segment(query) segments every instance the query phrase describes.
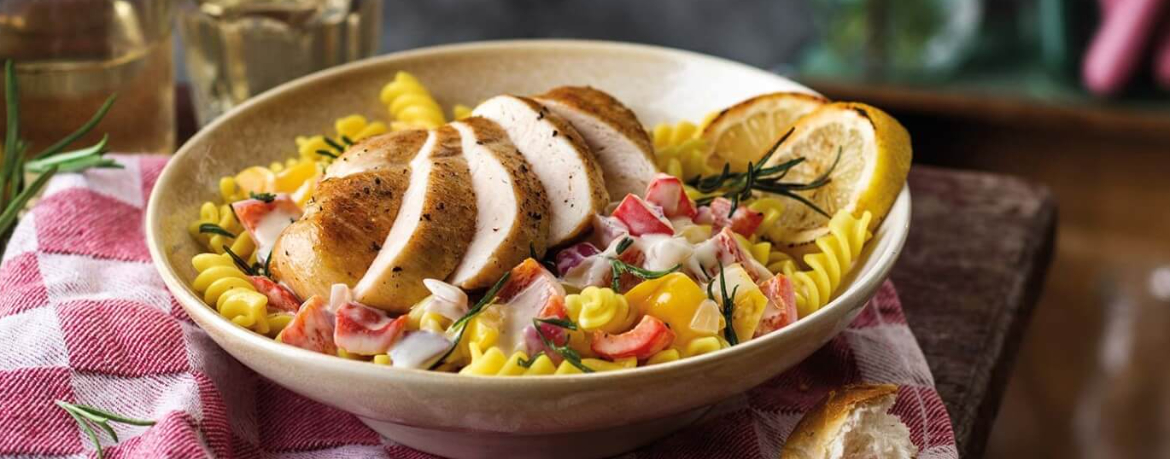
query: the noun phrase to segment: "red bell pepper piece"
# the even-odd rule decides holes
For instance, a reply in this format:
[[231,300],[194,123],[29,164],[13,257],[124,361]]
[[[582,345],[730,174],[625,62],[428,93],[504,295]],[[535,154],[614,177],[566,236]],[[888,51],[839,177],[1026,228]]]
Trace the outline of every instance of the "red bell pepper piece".
[[631,357],[635,357],[639,360],[647,359],[656,353],[668,347],[674,341],[675,333],[661,320],[651,315],[644,315],[638,325],[626,332],[614,335],[599,331],[594,331],[591,347],[593,351],[599,355],[612,360]]
[[674,231],[670,222],[657,207],[653,206],[634,194],[628,194],[613,212],[613,216],[621,221],[629,230],[629,234],[633,236],[639,236],[647,234],[661,234],[672,235]]

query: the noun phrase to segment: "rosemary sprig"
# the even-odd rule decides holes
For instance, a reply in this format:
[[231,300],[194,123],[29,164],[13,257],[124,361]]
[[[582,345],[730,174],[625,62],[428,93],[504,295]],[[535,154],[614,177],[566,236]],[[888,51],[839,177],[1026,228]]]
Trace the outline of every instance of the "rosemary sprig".
[[536,329],[537,334],[540,338],[545,347],[560,355],[564,360],[585,373],[592,373],[595,371],[582,363],[580,355],[574,350],[566,345],[558,345],[550,340],[540,329],[541,320],[533,318],[533,325]]
[[466,325],[473,317],[477,315],[488,305],[494,300],[500,290],[512,275],[510,271],[504,274],[466,314],[454,322],[447,330],[448,334],[453,330],[458,330],[457,334],[452,345],[429,369],[433,370],[442,364],[458,346],[466,329]]
[[204,234],[216,234],[232,238],[236,238],[236,235],[226,230],[220,226],[216,224],[212,223],[204,223],[199,225],[199,233]]
[[701,193],[710,195],[695,200],[698,205],[708,205],[717,197],[723,197],[732,201],[729,216],[734,214],[742,200],[750,199],[754,191],[762,191],[790,198],[812,209],[825,217],[829,217],[828,213],[815,204],[795,192],[815,189],[830,183],[830,176],[837,166],[842,154],[842,147],[838,147],[837,155],[833,163],[822,175],[807,183],[783,182],[784,177],[796,166],[806,161],[803,157],[794,158],[777,165],[764,167],[788,134],[784,135],[756,164],[749,162],[747,172],[731,172],[729,163],[725,165],[719,174],[705,177],[700,175],[691,179],[688,183]]
[[315,151],[317,154],[328,157],[333,159],[337,159],[338,155],[332,152],[326,150],[320,149],[319,149]]
[[[738,344],[738,339],[733,326],[733,320],[734,300],[737,294],[738,286],[735,286],[729,297],[726,287],[726,280],[724,271],[724,267],[721,263],[719,266],[719,276],[721,295],[721,302],[723,305],[722,311],[726,325],[724,329],[724,336],[730,345],[734,345]],[[708,283],[708,295],[710,299],[715,300],[711,290],[714,282]]]
[[[6,103],[6,133],[3,143],[3,151],[0,160],[0,251],[4,247],[8,232],[15,223],[19,213],[30,200],[39,193],[51,177],[58,172],[75,172],[95,167],[121,167],[115,161],[104,157],[107,141],[105,137],[95,145],[78,150],[61,153],[63,149],[93,129],[112,106],[115,96],[110,96],[92,118],[75,131],[34,156],[35,160],[26,162],[29,144],[20,138],[20,107],[18,83],[15,72],[15,62],[7,60],[4,66],[4,91]],[[26,172],[38,175],[31,183],[25,183],[24,176]]]
[[629,273],[644,280],[657,279],[677,271],[681,268],[681,264],[677,264],[667,270],[657,271],[649,270],[629,264],[616,258],[610,257],[609,260],[611,264],[611,287],[616,292],[620,290],[620,278],[622,274]]
[[345,135],[341,135],[341,139],[344,143],[347,146],[351,146],[355,144],[355,142],[349,137]]
[[110,421],[126,424],[140,426],[153,426],[156,421],[134,419],[89,406],[72,404],[61,400],[56,400],[55,404],[71,416],[88,436],[94,445],[99,459],[105,456],[99,438],[91,425],[96,425],[108,434],[115,443],[119,441],[117,434],[109,424]]
[[249,198],[259,200],[266,203],[270,203],[274,201],[276,197],[276,195],[272,193],[261,193],[249,192]]

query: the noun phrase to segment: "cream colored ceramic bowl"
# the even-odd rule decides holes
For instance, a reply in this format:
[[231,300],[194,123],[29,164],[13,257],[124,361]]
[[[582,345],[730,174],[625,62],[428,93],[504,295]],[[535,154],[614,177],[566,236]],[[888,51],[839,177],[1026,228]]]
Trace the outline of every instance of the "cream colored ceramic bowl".
[[866,249],[847,289],[824,309],[776,333],[719,352],[685,360],[621,372],[538,378],[491,378],[389,368],[310,352],[281,344],[237,326],[207,307],[189,285],[196,274],[189,261],[200,249],[185,230],[204,201],[218,200],[217,180],[251,165],[281,160],[295,154],[294,136],[331,132],[333,119],[355,112],[383,120],[387,113],[378,100],[379,89],[401,69],[417,75],[447,108],[455,103],[473,104],[499,93],[537,94],[560,84],[591,85],[608,91],[630,106],[645,124],[700,119],[707,113],[757,94],[780,90],[811,91],[784,78],[730,61],[687,52],[647,46],[587,41],[506,41],[438,47],[388,55],[321,72],[284,85],[251,100],[205,128],[183,146],[163,171],[149,201],[147,229],[150,250],[159,272],[186,312],[225,350],[258,373],[302,395],[352,413],[389,438],[424,451],[456,457],[599,457],[623,452],[655,440],[693,421],[709,406],[759,384],[800,362],[844,328],[874,293],[893,265],[909,230],[909,194],[904,191]]

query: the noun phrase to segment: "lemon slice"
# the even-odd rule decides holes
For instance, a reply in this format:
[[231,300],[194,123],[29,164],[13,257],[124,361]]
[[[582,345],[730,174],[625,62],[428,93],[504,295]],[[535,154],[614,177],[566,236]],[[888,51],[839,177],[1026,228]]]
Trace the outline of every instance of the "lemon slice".
[[[895,119],[879,109],[861,103],[834,103],[825,105],[801,119],[764,165],[775,165],[802,156],[804,161],[791,169],[782,181],[804,183],[813,181],[832,168],[827,185],[814,189],[796,192],[821,208],[830,216],[843,209],[858,215],[867,210],[874,216],[870,228],[876,227],[886,215],[905,183],[912,159],[912,152],[909,134]],[[786,230],[773,232],[774,242],[798,251],[829,231],[827,226],[829,218],[804,205],[791,200],[775,223]],[[838,153],[841,158],[834,168]]]
[[723,110],[704,128],[702,136],[711,150],[707,158],[709,169],[719,171],[727,162],[733,171],[741,172],[746,170],[748,162],[757,162],[800,118],[829,102],[818,96],[801,93],[778,92],[754,97]]

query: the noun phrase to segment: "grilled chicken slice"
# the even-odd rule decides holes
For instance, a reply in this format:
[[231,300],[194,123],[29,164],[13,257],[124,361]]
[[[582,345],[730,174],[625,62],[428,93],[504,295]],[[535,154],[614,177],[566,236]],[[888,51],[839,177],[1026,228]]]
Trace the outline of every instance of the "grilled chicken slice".
[[458,131],[448,125],[431,131],[419,154],[410,163],[410,182],[397,215],[381,249],[365,274],[354,288],[355,299],[364,304],[397,313],[407,313],[411,306],[429,294],[422,281],[427,278],[444,279],[453,271],[465,254],[476,227],[476,201],[467,162],[461,153],[461,140]]
[[604,210],[609,198],[605,188],[602,170],[578,132],[566,121],[532,99],[502,94],[485,101],[474,110],[473,114],[495,121],[504,129],[512,143],[519,149],[544,187],[548,197],[551,217],[548,242],[551,248],[568,243],[590,229],[593,214]]
[[427,139],[428,133],[424,130],[406,130],[367,138],[353,145],[327,168],[325,178],[339,178],[353,174],[396,165],[404,165],[410,162],[417,154]]
[[658,171],[654,158],[652,143],[647,133],[634,113],[611,95],[591,87],[565,86],[557,88],[534,98],[539,102],[570,123],[579,132],[594,155],[603,171],[606,188],[611,199],[618,199],[630,193],[641,196]]
[[469,165],[472,186],[475,190],[477,214],[475,232],[464,257],[449,278],[450,283],[469,290],[488,287],[506,272],[526,259],[532,250],[540,256],[545,252],[549,227],[549,204],[542,185],[523,156],[508,139],[506,133],[494,122],[482,117],[472,117],[450,125],[461,133],[463,154]]
[[[408,162],[421,148],[428,135],[426,131],[418,130],[379,136],[378,140],[359,143],[331,165],[302,218],[293,223],[283,231],[274,246],[271,267],[276,278],[285,283],[302,299],[315,295],[329,297],[331,286],[338,283],[353,287],[366,272],[378,254],[395,220],[411,178]],[[364,169],[349,169],[330,177],[328,173],[337,171],[338,164],[357,164],[345,159],[361,155],[367,163]]]

